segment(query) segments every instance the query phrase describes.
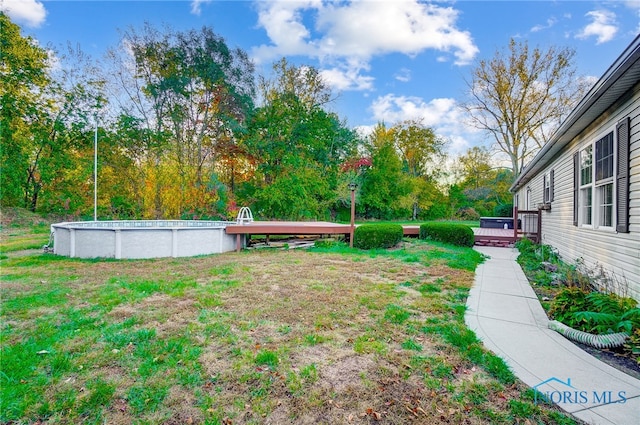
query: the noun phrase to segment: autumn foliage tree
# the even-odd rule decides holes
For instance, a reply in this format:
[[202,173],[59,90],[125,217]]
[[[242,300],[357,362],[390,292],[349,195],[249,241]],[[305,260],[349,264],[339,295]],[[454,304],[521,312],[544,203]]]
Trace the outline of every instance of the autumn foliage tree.
[[471,79],[467,81],[469,90],[469,100],[462,105],[468,113],[472,125],[486,132],[493,140],[497,149],[505,154],[511,163],[512,170],[516,176],[526,163],[549,139],[562,120],[581,97],[584,91],[584,84],[577,78],[573,60],[575,53],[572,49],[552,47],[542,50],[536,47],[531,49],[526,41],[520,42],[511,39],[507,49],[496,52],[491,60],[480,60],[473,70]]
[[419,120],[408,120],[395,124],[391,129],[397,150],[399,151],[403,162],[403,170],[407,175],[408,183],[411,187],[409,194],[401,202],[410,204],[411,212],[411,218],[414,220],[418,219],[419,214],[426,212],[435,204],[441,200],[440,191],[437,185],[437,178],[446,155],[444,149],[446,145],[446,140],[436,134],[433,129],[425,125]]
[[236,173],[220,173],[221,162],[242,168],[231,159],[239,152],[237,148],[238,136],[243,130],[247,115],[253,110],[254,84],[253,66],[243,50],[229,48],[223,39],[208,28],[179,32],[166,28],[161,31],[147,24],[139,31],[131,29],[125,33],[122,44],[128,46],[133,56],[132,61],[127,53],[120,50],[111,51],[109,58],[120,89],[121,115],[136,126],[145,141],[138,151],[145,171],[143,177],[151,191],[144,194],[146,215],[153,217],[176,217],[195,210],[214,210],[220,199],[218,174],[228,178],[230,183],[234,181]]
[[50,67],[52,50],[41,48],[0,12],[0,76],[0,153],[2,162],[0,202],[4,206],[19,206],[74,218],[93,217],[94,141],[97,135],[97,210],[99,219],[230,218],[236,205],[249,206],[260,219],[335,219],[348,221],[350,210],[350,183],[357,183],[357,213],[363,218],[426,219],[443,217],[444,194],[438,183],[440,165],[443,161],[445,141],[419,121],[399,122],[388,128],[380,123],[368,138],[361,136],[328,107],[335,95],[316,67],[291,65],[285,58],[275,62],[271,76],[255,78],[253,65],[244,51],[232,48],[209,28],[181,32],[149,25],[124,31],[120,45],[114,47],[100,64],[75,49],[54,53],[57,67]]

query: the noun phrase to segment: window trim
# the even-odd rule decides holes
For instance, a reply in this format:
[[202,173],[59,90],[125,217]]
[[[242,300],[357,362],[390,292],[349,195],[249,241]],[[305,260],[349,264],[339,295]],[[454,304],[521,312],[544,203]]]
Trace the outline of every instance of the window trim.
[[[617,190],[618,160],[617,156],[618,152],[617,133],[616,129],[617,125],[614,124],[590,139],[591,141],[580,148],[577,153],[577,160],[574,159],[574,166],[578,167],[575,174],[577,181],[577,193],[573,194],[577,202],[577,217],[574,209],[574,222],[578,227],[603,231],[615,232],[617,225],[617,218],[616,213],[618,201]],[[612,175],[598,180],[597,178],[598,166],[598,162],[596,145],[611,134],[612,146]],[[601,195],[602,191],[607,185],[611,185],[611,191],[612,201],[610,207],[611,226],[600,224],[603,216],[602,212],[603,200]],[[583,163],[583,154],[590,149],[590,162],[589,167],[590,181],[583,184]],[[584,217],[585,201],[586,195],[584,195],[585,191],[589,191],[591,195],[590,218],[591,223],[585,223]]]
[[543,204],[549,204],[554,201],[554,169],[551,169],[548,174],[546,172],[543,177]]

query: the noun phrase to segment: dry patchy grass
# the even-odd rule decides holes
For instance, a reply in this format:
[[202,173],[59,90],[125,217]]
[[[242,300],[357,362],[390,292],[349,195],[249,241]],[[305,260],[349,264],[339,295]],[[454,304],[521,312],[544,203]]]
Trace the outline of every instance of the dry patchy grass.
[[448,267],[454,257],[472,255],[470,251],[412,242],[391,253],[279,251],[243,252],[195,258],[133,261],[87,261],[58,258],[41,254],[2,260],[2,421],[18,423],[67,423],[90,422],[112,423],[309,424],[417,423],[436,424],[525,423],[529,420],[545,423],[574,423],[549,406],[534,406],[530,396],[501,363],[485,352],[461,322],[465,296],[474,278],[472,271]]

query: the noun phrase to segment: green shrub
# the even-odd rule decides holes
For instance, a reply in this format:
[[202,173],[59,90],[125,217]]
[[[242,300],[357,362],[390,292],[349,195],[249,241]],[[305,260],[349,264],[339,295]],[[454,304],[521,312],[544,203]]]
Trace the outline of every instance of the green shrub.
[[472,247],[474,244],[474,234],[471,228],[467,225],[455,223],[426,223],[421,225],[419,235],[420,239],[428,239],[460,246]]
[[521,254],[527,254],[534,255],[537,248],[537,245],[531,240],[525,237],[521,239],[516,242],[515,247],[519,250]]
[[496,217],[513,217],[513,205],[511,204],[505,204],[501,205],[497,205],[494,207],[493,214]]
[[362,249],[387,248],[395,246],[402,240],[403,234],[403,227],[398,224],[366,224],[364,225],[359,225],[354,232],[354,247]]
[[551,304],[550,315],[559,321],[573,328],[592,333],[603,334],[622,331],[632,334],[634,330],[640,328],[640,308],[636,307],[637,302],[631,298],[623,297],[613,294],[608,294],[597,292],[588,293],[581,289],[573,287],[565,289],[558,293]]
[[571,327],[578,328],[578,323],[574,321],[573,315],[578,312],[583,311],[587,308],[587,301],[586,297],[588,293],[580,288],[576,287],[571,287],[562,290],[556,295],[551,304],[549,315],[553,318]]

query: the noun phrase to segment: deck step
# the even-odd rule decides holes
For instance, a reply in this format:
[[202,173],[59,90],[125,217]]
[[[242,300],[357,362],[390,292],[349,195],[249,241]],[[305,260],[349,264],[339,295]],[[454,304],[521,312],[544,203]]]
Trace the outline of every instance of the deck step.
[[502,240],[483,238],[479,238],[475,240],[475,245],[482,246],[505,247],[513,247],[513,242],[511,241],[506,240]]

